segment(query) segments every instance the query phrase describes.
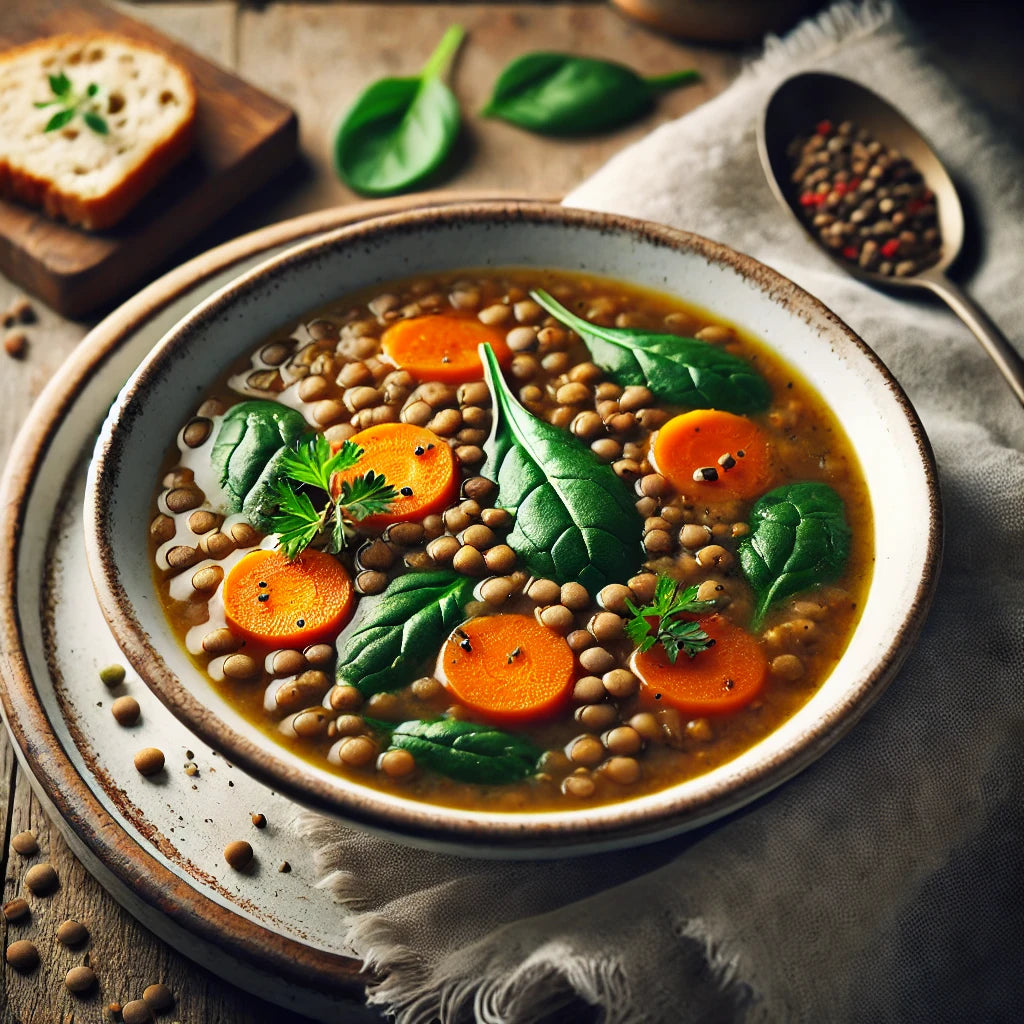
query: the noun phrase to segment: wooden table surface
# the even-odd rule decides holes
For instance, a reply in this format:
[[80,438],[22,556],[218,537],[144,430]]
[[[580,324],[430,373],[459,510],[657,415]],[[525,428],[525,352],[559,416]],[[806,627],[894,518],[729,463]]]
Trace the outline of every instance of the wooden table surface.
[[[722,90],[740,69],[738,51],[678,44],[634,25],[603,4],[503,4],[239,3],[216,0],[209,2],[121,4],[121,9],[180,39],[296,108],[301,126],[302,163],[218,225],[188,251],[169,255],[168,268],[212,245],[283,218],[352,201],[356,197],[333,176],[329,156],[329,135],[338,117],[367,83],[380,76],[415,71],[451,23],[463,24],[469,32],[451,79],[466,115],[467,154],[460,171],[445,184],[455,188],[512,190],[523,195],[562,195],[622,147]],[[18,938],[31,938],[43,953],[41,968],[26,977],[0,966],[0,1020],[25,1024],[104,1020],[107,1004],[138,998],[146,985],[162,980],[175,992],[176,1006],[158,1019],[196,1024],[293,1024],[305,1019],[273,1007],[217,978],[161,942],[124,912],[84,870],[42,811],[16,762],[5,730],[0,730],[0,861],[4,902],[20,894],[26,869],[40,860],[50,860],[60,876],[61,888],[49,899],[34,898],[31,923],[12,926],[0,919],[2,947]],[[598,138],[569,141],[539,138],[476,116],[499,69],[517,54],[536,49],[559,49],[624,60],[650,74],[691,66],[701,70],[702,83],[666,95],[654,113],[635,125]],[[30,345],[23,361],[0,354],[0,462],[5,462],[19,425],[37,395],[93,323],[68,321],[33,301],[37,321],[26,328]],[[87,923],[91,937],[85,949],[101,984],[86,999],[70,995],[62,983],[67,969],[85,958],[56,944],[56,927],[69,916]],[[10,837],[27,828],[37,833],[41,853],[27,859],[10,850]],[[0,312],[22,293],[0,276]]]

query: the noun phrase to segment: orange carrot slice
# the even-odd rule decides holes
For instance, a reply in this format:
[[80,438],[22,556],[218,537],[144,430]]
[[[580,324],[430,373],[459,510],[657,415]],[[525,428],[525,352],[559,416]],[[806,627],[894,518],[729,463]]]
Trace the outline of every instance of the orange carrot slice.
[[[771,479],[772,471],[768,442],[758,426],[745,417],[718,410],[694,410],[670,419],[652,437],[650,455],[652,464],[680,493],[697,498],[718,496],[753,497],[764,492]],[[702,470],[714,479],[693,479]]]
[[755,638],[715,613],[699,619],[701,626],[716,644],[692,657],[680,652],[675,663],[670,662],[662,645],[657,644],[644,653],[634,653],[631,664],[640,681],[647,697],[672,706],[689,715],[723,714],[736,711],[752,701],[761,691],[767,675],[767,660],[761,645]]
[[503,331],[484,324],[471,314],[444,313],[399,320],[386,329],[382,337],[382,349],[384,358],[399,368],[407,370],[420,380],[437,380],[449,383],[461,383],[483,378],[483,369],[478,350],[480,343],[489,343],[502,367],[506,367],[512,357]]
[[564,706],[574,679],[574,656],[563,637],[526,615],[500,614],[471,619],[454,631],[441,650],[437,665],[438,676],[461,703],[495,723],[518,724],[552,715]]
[[365,450],[356,466],[335,475],[331,491],[336,498],[340,495],[342,482],[364,476],[370,470],[383,476],[399,493],[387,511],[361,519],[362,526],[381,527],[400,521],[417,520],[448,507],[458,495],[459,476],[454,455],[449,445],[430,430],[412,424],[389,423],[371,427],[357,433],[349,440]]
[[230,570],[223,584],[222,595],[226,619],[231,629],[251,641],[270,648],[279,647],[297,648],[334,637],[350,618],[354,608],[353,585],[348,573],[338,560],[326,553],[311,549],[305,550],[292,562],[281,551],[261,549],[248,553]]

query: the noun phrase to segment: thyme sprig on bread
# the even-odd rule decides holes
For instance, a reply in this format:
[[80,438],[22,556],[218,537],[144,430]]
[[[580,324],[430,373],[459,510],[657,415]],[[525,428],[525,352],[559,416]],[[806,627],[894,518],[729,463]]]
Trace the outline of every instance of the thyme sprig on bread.
[[63,70],[56,74],[48,75],[49,84],[54,98],[50,100],[35,102],[34,106],[39,109],[54,106],[62,107],[49,120],[42,131],[49,132],[62,128],[71,122],[80,113],[84,122],[95,134],[106,135],[110,133],[107,122],[100,112],[100,108],[96,98],[101,92],[100,84],[93,82],[89,83],[84,93],[75,93],[71,81]]

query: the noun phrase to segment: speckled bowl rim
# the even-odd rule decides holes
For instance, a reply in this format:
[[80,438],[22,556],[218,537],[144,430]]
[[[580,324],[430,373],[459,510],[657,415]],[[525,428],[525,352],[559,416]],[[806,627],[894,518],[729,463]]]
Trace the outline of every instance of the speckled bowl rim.
[[529,852],[570,853],[617,847],[629,840],[655,839],[699,825],[738,808],[792,777],[845,734],[885,689],[894,676],[922,626],[934,592],[941,549],[941,510],[934,457],[919,418],[901,387],[869,346],[817,299],[769,267],[726,246],[688,232],[637,219],[540,202],[497,201],[447,205],[437,209],[417,209],[357,223],[300,244],[244,274],[193,310],[162,340],[121,394],[108,439],[95,456],[93,494],[110,493],[120,460],[118,423],[140,413],[148,388],[173,361],[192,333],[219,317],[236,302],[269,285],[280,271],[308,264],[330,249],[369,242],[382,233],[419,233],[432,225],[459,226],[515,222],[570,226],[623,235],[639,243],[684,250],[731,269],[793,315],[860,350],[878,372],[878,384],[890,390],[917,446],[928,494],[928,535],[922,574],[913,599],[871,672],[852,686],[785,750],[727,778],[712,779],[698,794],[680,795],[668,787],[658,808],[642,807],[638,798],[583,810],[498,814],[445,809],[384,794],[369,787],[353,786],[339,775],[337,785],[275,757],[270,739],[262,746],[232,729],[180,682],[162,658],[130,606],[112,550],[110,520],[102,506],[86,510],[86,549],[100,606],[128,660],[161,701],[195,733],[249,773],[305,805],[328,812],[350,823],[424,845],[508,856]]

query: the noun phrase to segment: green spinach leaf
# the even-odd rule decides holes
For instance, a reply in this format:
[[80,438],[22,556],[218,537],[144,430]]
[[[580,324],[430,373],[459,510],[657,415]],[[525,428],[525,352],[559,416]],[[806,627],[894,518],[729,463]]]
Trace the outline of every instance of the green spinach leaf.
[[779,487],[762,496],[751,509],[751,534],[740,542],[738,554],[741,567],[755,593],[756,601],[751,629],[759,630],[770,605],[777,600],[822,583],[833,581],[841,575],[848,560],[850,545],[850,530],[846,522],[843,501],[834,489],[823,482],[802,482]]
[[242,510],[246,497],[264,474],[268,463],[282,447],[290,444],[310,429],[301,413],[274,401],[256,400],[241,403],[229,409],[222,419],[211,452],[211,461],[218,474],[218,479],[227,496],[228,511],[235,512]]
[[533,291],[530,295],[556,319],[579,334],[595,362],[621,386],[646,385],[658,399],[691,408],[712,408],[740,414],[762,411],[770,405],[771,393],[768,384],[745,360],[697,339],[655,333],[637,328],[611,328],[593,324],[572,313],[544,291]]
[[456,719],[441,719],[434,721],[406,721],[395,727],[391,735],[391,746],[408,750],[420,765],[458,781],[482,784],[502,784],[519,780],[535,772],[541,751],[525,738],[504,732],[493,727]]
[[531,573],[561,582],[579,581],[593,594],[609,583],[625,580],[635,572],[640,554],[642,524],[629,490],[613,471],[572,435],[533,416],[511,396],[493,352],[487,344],[481,346],[485,376],[493,396],[494,422],[486,448],[485,471],[498,485],[496,504],[513,512],[516,521],[507,541]]
[[490,100],[483,112],[534,132],[557,135],[578,135],[603,131],[635,119],[648,111],[660,92],[698,80],[698,72],[691,70],[647,78],[618,63],[558,53],[540,53],[525,54],[512,62],[498,78]]
[[464,606],[471,598],[474,581],[460,574],[447,570],[434,572],[411,572],[394,579],[383,593],[376,597],[365,597],[360,600],[355,619],[340,637],[337,671],[337,681],[353,685],[366,696],[379,692],[398,689],[417,676],[426,658],[433,656],[442,642],[465,617]]
[[339,176],[356,191],[371,196],[389,195],[411,188],[438,168],[453,146],[459,130],[460,112],[454,95],[441,79],[463,38],[464,30],[459,26],[451,26],[419,76],[383,79],[369,86],[356,101],[339,127],[334,146],[335,165]]

